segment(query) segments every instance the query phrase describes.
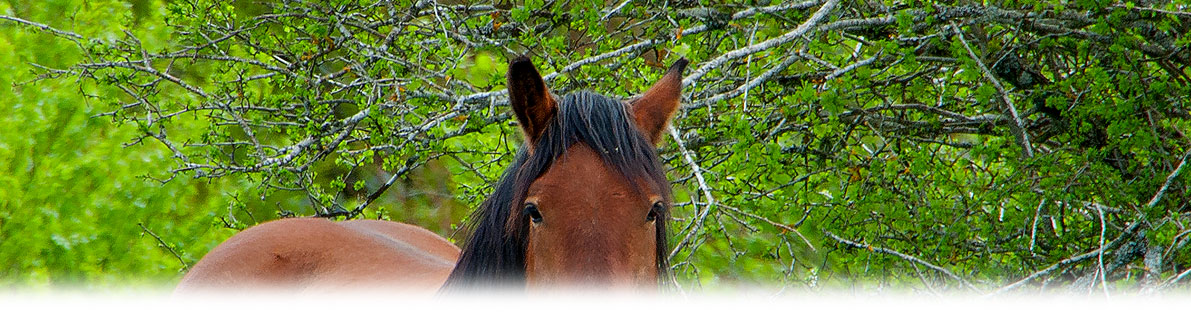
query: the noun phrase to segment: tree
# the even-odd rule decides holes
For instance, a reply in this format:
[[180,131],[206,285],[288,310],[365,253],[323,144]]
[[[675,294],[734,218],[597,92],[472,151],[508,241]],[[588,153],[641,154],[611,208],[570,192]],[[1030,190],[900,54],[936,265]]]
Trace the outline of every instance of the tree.
[[[376,202],[392,188],[430,165],[445,168],[453,196],[474,206],[509,160],[518,136],[504,107],[503,61],[523,52],[535,57],[557,94],[585,88],[628,97],[645,88],[669,62],[685,56],[695,64],[685,80],[685,101],[662,152],[678,199],[672,259],[682,286],[770,282],[803,287],[857,284],[908,287],[927,292],[954,289],[983,293],[1061,287],[1077,292],[1169,288],[1189,275],[1187,191],[1183,167],[1191,149],[1182,132],[1187,126],[1190,13],[1184,3],[1087,1],[1012,1],[994,5],[924,1],[811,1],[781,4],[672,2],[527,1],[523,3],[457,4],[423,1],[284,1],[276,4],[239,6],[214,1],[188,0],[165,5],[169,37],[149,42],[135,32],[105,39],[83,37],[60,29],[54,35],[77,42],[89,56],[74,66],[42,68],[48,76],[77,78],[122,96],[107,98],[105,117],[136,126],[139,140],[151,140],[172,153],[175,167],[158,176],[249,180],[263,196],[278,200],[280,215],[309,214],[338,219],[369,217],[404,220]],[[185,123],[202,125],[186,135]]]

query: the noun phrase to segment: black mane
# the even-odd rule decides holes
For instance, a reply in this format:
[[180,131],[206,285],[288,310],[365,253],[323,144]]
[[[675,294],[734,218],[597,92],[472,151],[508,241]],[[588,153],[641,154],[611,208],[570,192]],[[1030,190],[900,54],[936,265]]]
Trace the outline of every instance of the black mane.
[[[545,172],[556,159],[563,155],[570,146],[576,143],[583,143],[599,154],[603,161],[631,180],[644,180],[654,184],[661,193],[666,208],[670,207],[670,188],[654,146],[636,127],[624,104],[618,100],[586,91],[579,91],[562,97],[557,113],[537,141],[531,154],[523,144],[518,150],[513,165],[506,170],[492,193],[472,215],[473,232],[464,249],[458,262],[443,288],[500,286],[521,287],[525,282],[527,236],[529,227],[526,219],[508,219],[524,198],[531,183]],[[669,272],[666,222],[669,218],[667,213],[656,221],[658,270],[659,282],[668,280]]]

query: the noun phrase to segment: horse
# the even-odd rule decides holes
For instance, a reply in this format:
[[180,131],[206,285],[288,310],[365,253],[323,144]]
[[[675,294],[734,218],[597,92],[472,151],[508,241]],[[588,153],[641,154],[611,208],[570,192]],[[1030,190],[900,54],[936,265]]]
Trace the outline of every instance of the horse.
[[551,92],[528,56],[519,56],[508,64],[507,83],[509,102],[525,140],[491,194],[470,217],[475,227],[462,250],[438,235],[420,227],[397,222],[374,220],[350,220],[338,222],[320,218],[288,218],[271,221],[243,230],[211,250],[184,275],[174,293],[267,288],[287,291],[314,292],[350,289],[438,292],[505,286],[523,289],[546,289],[569,286],[610,287],[616,289],[657,289],[669,276],[667,236],[671,191],[656,150],[665,129],[680,104],[682,74],[689,61],[679,58],[658,81],[639,96],[625,101],[582,90],[558,97]]

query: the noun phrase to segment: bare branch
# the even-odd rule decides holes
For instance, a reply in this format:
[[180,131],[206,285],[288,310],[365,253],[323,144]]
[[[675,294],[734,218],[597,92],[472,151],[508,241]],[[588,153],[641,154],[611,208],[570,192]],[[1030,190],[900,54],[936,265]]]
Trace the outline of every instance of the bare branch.
[[159,247],[162,247],[168,250],[169,253],[176,258],[183,267],[184,271],[190,269],[191,265],[184,260],[173,247],[168,244],[160,237],[155,233],[150,230],[142,223],[136,224],[145,232],[154,238],[158,243]]
[[692,152],[686,149],[681,137],[672,125],[668,127],[668,131],[674,141],[687,164],[691,167],[692,173],[698,183],[698,187],[706,200],[701,211],[697,213],[693,223],[694,225],[685,235],[679,243],[674,247],[669,255],[671,260],[689,243],[694,235],[701,232],[703,224],[711,210],[716,204],[715,199],[711,192],[711,188],[707,186],[707,183],[703,176],[702,170],[693,156]]
[[723,54],[706,62],[683,79],[683,85],[686,86],[690,85],[701,78],[713,69],[722,66],[728,62],[739,59],[751,54],[775,47],[775,46],[787,44],[792,41],[803,36],[809,31],[820,23],[834,8],[838,4],[839,0],[828,0],[806,21],[794,29],[780,36],[749,46],[730,51]]
[[0,15],[0,19],[13,21],[17,23],[38,28],[51,33],[57,36],[65,37],[69,40],[77,42],[83,39],[82,36],[73,32],[60,30],[44,24],[38,23],[15,17],[4,15]]
[[838,242],[855,248],[864,249],[875,252],[893,255],[916,264],[921,265],[944,274],[960,283],[971,290],[977,292],[981,292],[974,285],[945,268],[937,266],[919,258],[901,253],[897,251],[885,248],[873,246],[841,238],[830,232],[824,230],[824,234]]
[[1027,132],[1015,106],[1002,85],[983,62],[975,53],[971,48],[963,35],[963,31],[958,28],[955,24],[951,24],[952,29],[955,31],[956,35],[974,62],[981,70],[986,79],[990,81],[998,92],[1003,104],[1006,105],[1006,109],[1013,124],[1013,130],[1019,142],[1023,149],[1023,153],[1027,158],[1034,157],[1034,152]]

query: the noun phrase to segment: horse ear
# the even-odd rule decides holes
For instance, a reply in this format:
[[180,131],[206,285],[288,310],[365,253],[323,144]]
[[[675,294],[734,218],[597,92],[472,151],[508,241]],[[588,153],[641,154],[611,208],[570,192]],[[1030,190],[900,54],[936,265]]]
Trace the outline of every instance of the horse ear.
[[527,56],[520,56],[509,63],[507,78],[507,84],[510,104],[523,131],[529,144],[534,144],[541,135],[547,124],[557,113],[557,106],[544,81],[541,76]]
[[633,117],[639,130],[655,144],[659,144],[662,139],[661,135],[679,106],[682,83],[682,73],[689,62],[684,57],[672,64],[663,77],[659,80],[648,90],[639,97],[629,102],[633,110]]

